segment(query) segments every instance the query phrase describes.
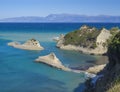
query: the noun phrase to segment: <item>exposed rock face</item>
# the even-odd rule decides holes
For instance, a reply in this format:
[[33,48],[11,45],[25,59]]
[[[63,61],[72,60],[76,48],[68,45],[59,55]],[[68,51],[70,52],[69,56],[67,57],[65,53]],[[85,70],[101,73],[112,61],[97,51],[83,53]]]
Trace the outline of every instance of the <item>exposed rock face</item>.
[[66,71],[70,71],[72,70],[64,66],[61,62],[56,56],[54,53],[50,53],[49,55],[43,56],[38,57],[35,61],[38,62],[44,63],[50,66],[55,67],[59,69],[61,69]]
[[107,64],[102,64],[104,65],[97,65],[93,67],[88,68],[86,71],[87,72],[91,73],[96,74],[102,70],[103,70],[106,65]]
[[111,38],[110,37],[113,35],[106,29],[104,27],[102,30],[98,30],[98,29],[94,27],[82,26],[80,29],[73,32],[71,32],[67,34],[60,39],[58,40],[60,41],[58,41],[56,46],[60,48],[61,49],[70,50],[74,50],[89,54],[106,54],[108,48],[107,45],[108,45],[107,40]]
[[109,40],[110,35],[111,37],[110,31],[104,28],[103,28],[98,36],[97,37],[96,42],[99,46],[99,44],[102,45],[107,42],[106,41],[108,38]]
[[62,34],[58,37],[54,37],[53,40],[57,42],[62,39],[64,38],[64,34]]
[[97,37],[96,42],[97,47],[99,47],[101,49],[105,49],[106,51],[107,47],[107,45],[106,47],[107,43],[107,40],[111,38],[110,37],[113,35],[109,33],[111,32],[110,31],[104,28],[103,28],[100,33]]
[[59,39],[56,46],[59,47],[63,46],[64,40],[64,35],[60,35]]
[[[87,83],[87,90],[86,88],[85,92],[105,92],[111,88],[113,83],[114,83],[114,81],[118,79],[119,77],[120,79],[120,31],[113,39],[111,44],[109,46],[108,50],[109,62],[108,64],[101,73],[100,73],[97,75],[101,74],[104,76],[102,77],[97,79],[97,80],[94,86],[91,84],[91,81],[85,83]],[[119,92],[119,90],[117,91]]]
[[35,40],[36,39],[31,39],[27,41],[23,44],[21,44],[17,42],[11,42],[7,44],[10,46],[12,46],[16,48],[28,50],[43,50],[44,48],[40,45],[39,41]]

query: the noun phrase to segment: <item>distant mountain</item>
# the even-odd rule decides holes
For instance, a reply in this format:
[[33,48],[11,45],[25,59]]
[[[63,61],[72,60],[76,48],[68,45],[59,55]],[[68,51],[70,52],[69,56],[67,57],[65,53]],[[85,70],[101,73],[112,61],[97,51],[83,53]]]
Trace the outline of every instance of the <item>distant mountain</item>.
[[19,17],[9,18],[1,19],[0,22],[114,22],[112,23],[116,22],[120,22],[120,16],[110,16],[106,15],[92,16],[81,15],[69,14],[51,14],[45,17],[40,17],[32,16],[28,17],[30,16],[26,17]]

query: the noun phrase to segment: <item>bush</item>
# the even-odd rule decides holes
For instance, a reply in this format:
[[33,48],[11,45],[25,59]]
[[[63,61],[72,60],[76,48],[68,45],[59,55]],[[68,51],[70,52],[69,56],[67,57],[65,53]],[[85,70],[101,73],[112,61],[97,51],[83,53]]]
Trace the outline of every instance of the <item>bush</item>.
[[76,30],[65,35],[65,40],[64,44],[67,45],[69,44],[74,45],[86,47],[95,48],[97,47],[96,43],[96,39],[100,32],[100,31],[97,30],[99,29],[93,28],[88,27],[87,29],[77,30]]
[[107,92],[120,92],[120,78],[117,78],[113,83],[113,84],[110,89],[109,88]]

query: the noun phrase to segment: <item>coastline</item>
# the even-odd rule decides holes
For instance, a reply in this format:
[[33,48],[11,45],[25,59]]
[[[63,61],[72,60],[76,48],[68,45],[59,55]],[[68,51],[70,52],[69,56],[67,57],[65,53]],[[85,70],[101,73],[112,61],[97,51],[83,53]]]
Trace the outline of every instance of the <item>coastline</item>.
[[89,67],[86,71],[86,72],[94,74],[97,74],[98,73],[105,68],[106,64],[101,64],[103,65],[96,65],[92,67]]
[[[29,90],[25,90],[28,91],[32,90],[36,91],[40,90],[44,91],[44,90],[47,85],[49,87],[48,91],[52,91],[50,89],[55,89],[56,89],[55,92],[60,92],[61,90],[61,87],[67,85],[67,88],[62,90],[66,92],[73,92],[73,91],[76,87],[78,87],[78,84],[82,84],[82,82],[81,81],[85,79],[84,74],[85,73],[80,73],[66,72],[62,70],[50,67],[49,66],[45,64],[41,64],[33,62],[38,56],[40,56],[48,54],[50,52],[54,51],[59,58],[63,63],[65,66],[73,64],[73,68],[75,65],[76,67],[83,64],[83,67],[85,64],[85,66],[89,63],[95,62],[94,59],[92,59],[90,58],[95,56],[85,54],[85,57],[80,53],[73,51],[67,51],[61,50],[55,47],[55,43],[53,41],[52,43],[47,41],[47,42],[41,43],[41,45],[44,46],[45,50],[43,51],[29,51],[16,49],[12,47],[7,46],[6,44],[14,39],[17,41],[20,42],[24,42],[26,38],[27,39],[38,36],[36,35],[38,34],[39,36],[39,41],[41,42],[41,35],[43,33],[40,34],[36,33],[32,35],[29,37],[25,34],[23,36],[25,30],[20,30],[23,31],[23,32],[19,33],[17,30],[16,34],[12,35],[13,33],[14,32],[4,33],[1,38],[5,39],[9,39],[7,40],[1,40],[1,47],[0,45],[1,53],[1,59],[0,57],[1,63],[1,75],[2,73],[0,80],[2,81],[0,84],[1,85],[7,85],[5,86],[1,86],[1,91],[7,90],[8,88],[8,92],[10,90],[16,91],[17,90],[21,90],[22,87],[26,89],[31,89]],[[49,33],[46,34],[42,36],[44,38],[48,37],[48,35]],[[16,83],[18,84],[17,88],[13,89],[10,87],[16,87]],[[32,32],[32,30],[29,31],[34,33],[34,27]],[[16,27],[19,31],[19,27],[17,26]],[[19,38],[23,35],[22,41],[21,38]],[[50,39],[53,37],[51,36],[48,38]],[[72,91],[67,90],[66,89],[71,89]],[[56,36],[56,34],[53,34],[53,36]],[[0,30],[4,32],[6,31],[2,30]],[[58,85],[58,83],[61,84],[62,85]],[[45,87],[44,88],[43,87],[43,83]],[[59,87],[60,89],[58,89],[56,88]],[[49,29],[48,31],[45,32],[49,32]],[[8,30],[10,29],[8,28],[7,28]],[[56,27],[55,30],[57,30]],[[28,35],[30,35],[29,32]],[[15,39],[19,39],[19,40],[17,40]],[[47,83],[46,81],[47,79]],[[52,88],[51,86],[52,84]]]
[[57,44],[56,46],[61,49],[68,50],[72,50],[81,52],[86,54],[99,55],[105,55],[107,53],[109,41],[111,38],[113,34],[112,35],[111,31],[104,28],[100,29],[98,29],[94,27],[90,27],[86,25],[81,26],[78,30],[77,30],[70,32],[65,35],[60,35],[58,39],[57,37]]
[[63,65],[61,61],[57,58],[55,54],[53,52],[49,54],[44,56],[39,56],[36,60],[35,58],[35,62],[47,64],[46,65],[53,67],[57,69],[61,69],[61,70],[70,72],[81,73],[86,73],[84,74],[88,73],[91,74],[95,74],[95,75],[103,69],[106,65],[107,64],[104,64],[100,65],[102,64],[98,65],[90,66],[86,68],[80,69],[79,69],[75,68],[77,69],[73,68],[67,67]]
[[[62,44],[59,48],[65,50],[71,50],[78,51],[82,53],[94,55],[102,55],[106,54],[107,50],[107,48],[98,48],[100,47],[93,49],[91,49],[78,46],[73,45],[69,45],[71,44],[65,46],[65,45]],[[58,47],[58,46],[57,45],[57,47]]]

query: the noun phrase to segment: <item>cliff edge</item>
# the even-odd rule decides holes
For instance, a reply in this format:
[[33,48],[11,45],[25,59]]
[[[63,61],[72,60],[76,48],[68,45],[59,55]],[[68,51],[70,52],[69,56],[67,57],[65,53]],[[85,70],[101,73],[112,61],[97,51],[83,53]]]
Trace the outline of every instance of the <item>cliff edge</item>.
[[113,39],[108,48],[108,52],[109,62],[105,68],[104,69],[104,70],[99,73],[98,74],[98,75],[102,75],[102,77],[98,78],[94,84],[92,83],[92,79],[89,79],[86,83],[87,88],[86,89],[84,92],[120,92],[120,31]]

